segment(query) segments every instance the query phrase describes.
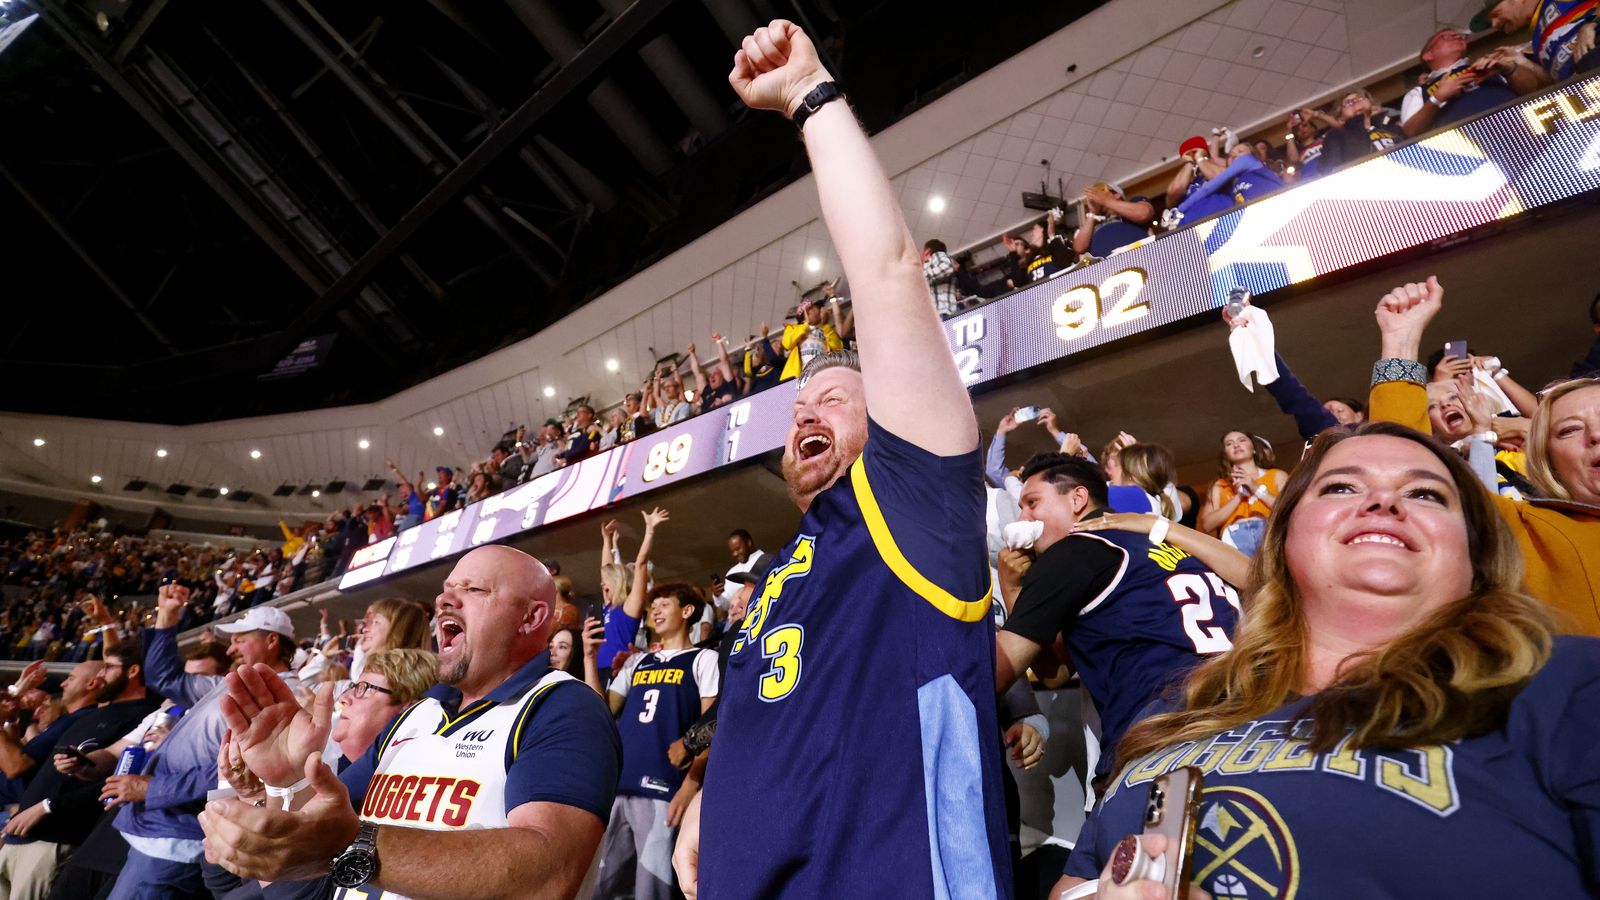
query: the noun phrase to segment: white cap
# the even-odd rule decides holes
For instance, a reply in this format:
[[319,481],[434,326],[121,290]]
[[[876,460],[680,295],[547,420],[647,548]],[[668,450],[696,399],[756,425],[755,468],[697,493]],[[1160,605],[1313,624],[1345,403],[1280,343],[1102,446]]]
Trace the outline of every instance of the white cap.
[[294,635],[294,629],[291,621],[287,614],[279,608],[267,606],[258,606],[250,609],[245,616],[233,622],[215,626],[217,631],[230,634],[253,631],[267,631],[277,633],[292,639]]

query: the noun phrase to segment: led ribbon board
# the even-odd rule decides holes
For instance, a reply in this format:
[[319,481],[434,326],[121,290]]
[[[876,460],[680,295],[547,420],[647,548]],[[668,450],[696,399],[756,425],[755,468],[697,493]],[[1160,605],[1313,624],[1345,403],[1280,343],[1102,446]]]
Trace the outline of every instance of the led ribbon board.
[[[1143,242],[1094,265],[1060,274],[945,322],[958,369],[970,387],[1222,306],[1230,289],[1239,284],[1260,295],[1600,188],[1600,77],[1547,93],[1160,238]],[[795,385],[787,383],[611,450],[402,532],[381,567],[374,562],[345,576],[340,588],[441,559],[778,449],[786,437]]]

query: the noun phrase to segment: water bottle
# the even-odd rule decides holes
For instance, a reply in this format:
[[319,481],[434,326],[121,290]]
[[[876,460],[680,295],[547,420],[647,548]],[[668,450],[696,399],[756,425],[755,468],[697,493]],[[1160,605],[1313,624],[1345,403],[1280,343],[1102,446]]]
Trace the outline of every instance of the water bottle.
[[1226,308],[1230,318],[1237,318],[1243,311],[1246,305],[1251,298],[1251,294],[1249,290],[1241,286],[1236,286],[1229,291],[1226,303]]

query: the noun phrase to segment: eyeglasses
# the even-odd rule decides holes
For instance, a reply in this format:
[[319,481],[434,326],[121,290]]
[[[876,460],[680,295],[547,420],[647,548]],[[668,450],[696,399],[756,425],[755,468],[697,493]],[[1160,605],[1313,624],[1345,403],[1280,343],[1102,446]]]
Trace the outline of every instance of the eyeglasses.
[[352,684],[345,692],[343,696],[347,696],[357,700],[362,699],[374,691],[389,695],[393,694],[392,690],[364,681],[360,681]]
[[1343,99],[1342,104],[1345,107],[1351,107],[1368,98],[1361,96],[1352,96]]

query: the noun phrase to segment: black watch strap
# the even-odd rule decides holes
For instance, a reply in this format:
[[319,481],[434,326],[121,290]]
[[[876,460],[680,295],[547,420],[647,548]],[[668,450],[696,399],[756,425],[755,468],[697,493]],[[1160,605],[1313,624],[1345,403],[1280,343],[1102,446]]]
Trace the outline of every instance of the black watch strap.
[[821,107],[829,102],[841,98],[842,94],[836,82],[831,81],[822,83],[806,94],[801,103],[792,113],[792,120],[797,129],[802,129],[806,120]]

